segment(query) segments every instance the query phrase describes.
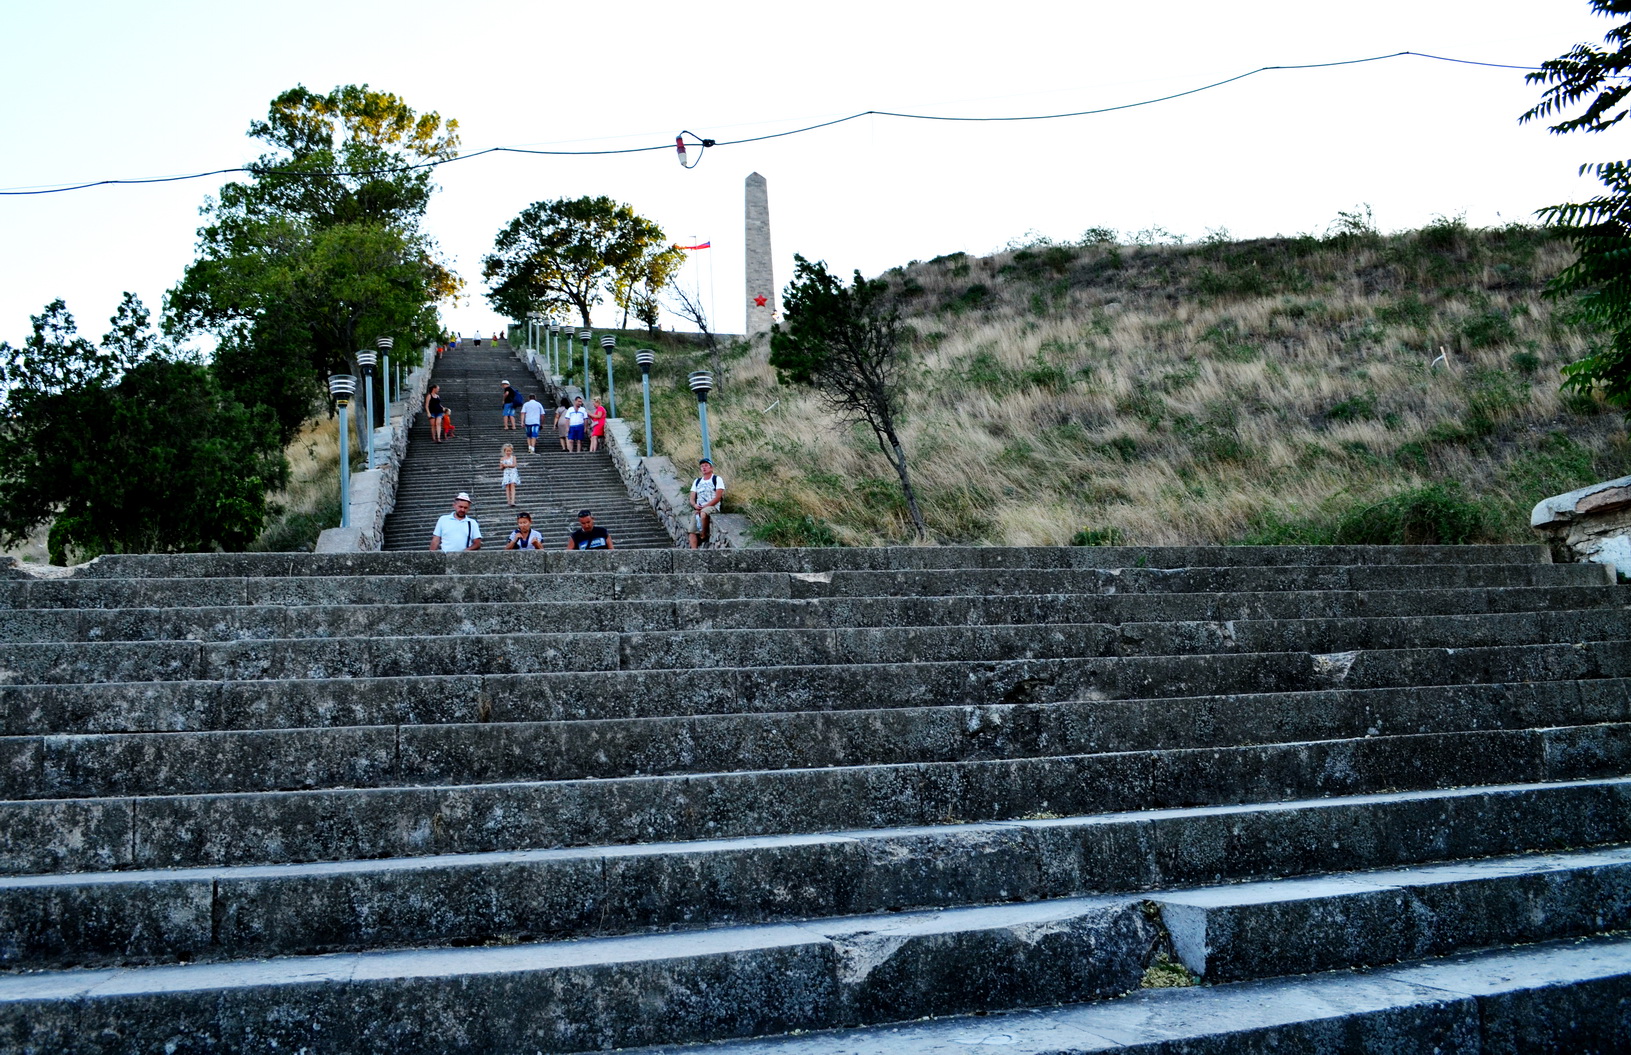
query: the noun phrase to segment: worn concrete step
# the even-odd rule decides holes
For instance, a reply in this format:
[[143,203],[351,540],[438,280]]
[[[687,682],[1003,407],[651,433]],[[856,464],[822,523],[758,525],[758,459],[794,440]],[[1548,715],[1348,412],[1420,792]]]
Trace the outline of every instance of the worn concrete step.
[[[216,1020],[261,1019],[256,1038],[267,1044],[275,1020],[302,1020],[296,1031],[275,1037],[280,1045],[312,1038],[311,1021],[332,1012],[333,996],[311,985],[313,978],[341,984],[352,1000],[372,990],[371,1010],[416,1010],[407,1021],[333,1023],[321,1033],[326,1051],[368,1037],[367,1025],[426,1030],[425,1041],[480,1029],[483,1040],[564,1052],[637,1043],[682,1043],[890,1022],[1118,997],[1136,990],[1163,943],[1161,932],[1137,898],[1085,897],[1034,902],[490,948],[431,949],[105,971],[69,970],[0,978],[0,1029],[22,1025],[68,1040],[114,1034],[128,1043],[155,1013],[166,1020],[212,1004]],[[1343,884],[1387,883],[1363,876],[1301,881],[1301,913],[1240,890],[1195,891],[1171,903],[1156,895],[1158,908],[1216,903],[1201,937],[1192,914],[1179,916],[1174,946],[1209,949],[1208,965],[1256,978],[1293,973],[1305,959],[1340,968],[1394,962],[1414,948],[1456,953],[1487,943],[1515,908],[1529,914],[1512,929],[1528,940],[1588,937],[1631,920],[1631,853],[1602,851],[1531,862],[1496,861],[1465,867],[1459,876],[1395,874],[1393,890],[1355,894]],[[1378,922],[1405,925],[1301,954],[1298,944],[1345,931],[1368,909]],[[1432,924],[1407,919],[1406,893],[1431,902]],[[1278,970],[1273,953],[1284,947],[1291,955]],[[486,1036],[496,1023],[507,1032]]]
[[132,642],[47,642],[0,644],[0,671],[12,684],[130,681],[389,677],[393,676],[580,671],[886,663],[1218,653],[1332,652],[1409,647],[1485,647],[1614,638],[1631,632],[1631,619],[1623,607],[1593,610],[1406,617],[977,626],[722,630],[490,634],[481,635]]
[[256,729],[413,724],[546,721],[930,706],[972,706],[1271,692],[1583,680],[1582,693],[1600,693],[1602,680],[1631,677],[1631,640],[1617,639],[1556,644],[1359,651],[1323,655],[1305,652],[918,663],[907,669],[891,664],[630,670],[595,673],[483,674],[336,679],[232,680],[0,686],[0,733],[19,736],[65,733]]
[[[1147,891],[1580,848],[1631,842],[1631,777],[1606,780],[1381,794],[1279,803],[822,834],[310,864],[157,870],[0,878],[0,965],[26,968],[223,959],[431,945],[493,944],[751,924],[940,907]],[[1165,899],[1174,921],[1184,894]]]
[[1606,681],[1195,697],[1174,699],[904,708],[557,722],[501,722],[183,733],[171,732],[0,737],[0,799],[65,798],[467,783],[495,783],[1027,757],[1198,747],[1222,747],[1386,735],[1631,722],[1631,678]]
[[106,971],[63,971],[0,978],[0,1031],[18,1050],[91,1051],[84,1041],[116,1036],[127,1050],[158,1050],[182,1020],[208,1031],[217,1050],[297,1050],[314,1042],[328,1052],[427,1050],[571,1052],[657,1042],[685,1042],[829,1027],[1022,1006],[1042,993],[1064,1001],[1119,995],[1137,986],[1158,938],[1154,925],[1130,899],[1075,899],[886,917],[866,917],[494,948],[434,949]]
[[1059,569],[1116,568],[1278,567],[1423,564],[1550,564],[1550,556],[1544,545],[1502,545],[1498,546],[1206,547],[903,547],[860,549],[754,549],[660,553],[579,553],[570,562],[564,557],[483,551],[466,554],[291,554],[253,553],[107,555],[96,559],[74,573],[85,578],[146,578],[191,576],[376,575],[460,574],[511,570],[516,560],[546,557],[545,571],[633,571],[651,573],[706,571],[771,571],[813,573],[860,570],[1055,568]]
[[1553,565],[1378,566],[1282,568],[1011,570],[841,572],[799,576],[783,572],[627,574],[609,573],[548,574],[570,555],[535,552],[524,556],[550,559],[539,565],[515,562],[508,573],[459,575],[404,575],[114,579],[0,579],[0,608],[153,608],[212,605],[266,605],[484,603],[548,600],[710,600],[755,597],[954,597],[1037,594],[1103,595],[1588,587],[1609,585],[1600,565]]
[[1393,963],[1485,947],[1554,940],[1631,928],[1631,848],[1618,848],[1449,862],[1401,869],[1276,880],[1152,895],[1179,959],[1191,972],[1210,981],[1233,981]]
[[[1610,937],[1478,952],[1357,973],[1346,971],[1216,986],[1150,989],[1116,1000],[1006,1014],[951,1017],[859,1029],[760,1038],[689,1049],[731,1055],[937,1055],[993,1049],[1018,1055],[1079,1055],[1123,1051],[1133,1055],[1193,1055],[1224,1052],[1240,1055],[1371,1052],[1393,1055],[1443,1055],[1447,1052],[1576,1052],[1593,1055],[1624,1052],[1631,1029],[1631,938]],[[630,1049],[628,1055],[659,1055],[659,1048]]]
[[356,859],[808,832],[1305,798],[1463,785],[1586,779],[1631,771],[1631,724],[1607,723],[1573,727],[1371,737],[1246,747],[1128,752],[1038,758],[761,771],[574,781],[140,797],[0,801],[0,874]]
[[1164,621],[1228,621],[1356,618],[1625,609],[1631,600],[1631,586],[1454,590],[1330,591],[1258,594],[1033,594],[954,598],[856,598],[635,601],[596,605],[544,599],[504,603],[169,607],[165,608],[0,610],[0,642],[145,641],[193,641],[530,633],[535,632],[621,632],[888,627],[1146,623]]

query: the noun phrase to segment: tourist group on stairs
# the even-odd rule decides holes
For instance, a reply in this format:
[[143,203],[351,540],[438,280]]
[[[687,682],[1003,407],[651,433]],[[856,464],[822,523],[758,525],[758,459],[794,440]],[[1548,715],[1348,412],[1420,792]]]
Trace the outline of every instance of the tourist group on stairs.
[[[611,414],[599,398],[586,399],[580,395],[570,399],[562,398],[553,410],[553,421],[563,453],[599,453]],[[538,456],[538,434],[551,423],[551,411],[536,395],[528,396],[508,379],[497,381],[501,388],[500,431],[525,431],[528,456]],[[450,512],[442,513],[436,521],[429,544],[431,551],[460,552],[483,548],[482,525],[471,514],[473,500],[469,491],[458,491]],[[719,510],[726,487],[709,459],[703,458],[687,495],[691,510],[687,531],[690,548],[699,548],[708,541],[711,516]],[[581,509],[565,543],[568,550],[611,549],[615,546],[607,527],[596,525],[591,509]],[[523,481],[517,443],[502,443],[496,464],[507,508],[517,509]],[[433,441],[440,444],[453,436],[452,409],[443,397],[441,384],[431,384],[426,392],[423,406]],[[504,549],[548,549],[543,534],[534,527],[531,512],[518,512],[515,529],[507,533]],[[649,543],[637,532],[636,546]],[[588,495],[571,495],[581,501]]]

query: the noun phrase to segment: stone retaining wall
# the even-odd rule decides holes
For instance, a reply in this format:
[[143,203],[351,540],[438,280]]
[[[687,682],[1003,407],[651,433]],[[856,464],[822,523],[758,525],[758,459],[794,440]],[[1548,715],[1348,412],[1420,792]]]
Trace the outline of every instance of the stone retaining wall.
[[1531,527],[1546,537],[1556,562],[1593,562],[1612,566],[1620,578],[1631,578],[1631,475],[1545,499],[1536,505],[1531,516]]
[[399,475],[412,427],[421,410],[434,365],[434,347],[426,347],[421,365],[408,374],[401,397],[388,408],[389,422],[375,431],[376,456],[383,452],[387,460],[378,468],[351,473],[349,488],[349,527],[325,529],[319,536],[315,550],[321,553],[341,553],[381,550],[384,522],[394,506]]

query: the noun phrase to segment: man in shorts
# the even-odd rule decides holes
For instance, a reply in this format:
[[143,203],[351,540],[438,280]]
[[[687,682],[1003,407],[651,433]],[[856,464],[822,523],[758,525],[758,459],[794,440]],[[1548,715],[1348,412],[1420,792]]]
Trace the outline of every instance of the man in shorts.
[[502,426],[504,430],[513,430],[517,428],[515,417],[516,409],[522,402],[522,398],[511,385],[509,380],[501,381],[503,387]]
[[571,451],[575,453],[581,451],[585,436],[585,423],[588,417],[588,412],[584,406],[584,401],[582,395],[575,398],[573,406],[566,411],[568,426],[568,439]]
[[428,548],[433,551],[459,552],[469,550],[479,550],[483,542],[479,523],[468,515],[471,505],[471,499],[468,493],[461,491],[455,497],[451,513],[443,514],[437,522]]
[[697,549],[708,536],[711,516],[721,504],[725,488],[723,480],[714,472],[711,460],[704,458],[699,461],[699,477],[695,479],[688,498],[694,510],[692,529],[689,535],[690,548]]
[[544,406],[534,397],[528,397],[522,408],[522,418],[526,429],[527,441],[529,453],[536,454],[536,443],[545,412]]
[[571,532],[567,550],[590,550],[599,549],[612,550],[614,546],[605,528],[595,526],[591,510],[583,509],[578,513],[579,529]]
[[529,513],[523,512],[517,515],[515,530],[510,533],[505,549],[510,550],[525,549],[542,550],[544,546],[542,535],[532,527],[532,519]]

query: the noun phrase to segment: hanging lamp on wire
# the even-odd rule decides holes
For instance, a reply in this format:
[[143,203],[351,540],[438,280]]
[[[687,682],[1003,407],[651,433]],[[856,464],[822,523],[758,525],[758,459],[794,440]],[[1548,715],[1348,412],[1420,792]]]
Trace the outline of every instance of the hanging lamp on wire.
[[[678,160],[682,168],[689,169],[693,168],[700,163],[704,150],[708,147],[715,145],[715,140],[697,137],[694,133],[683,132],[676,136],[675,145]],[[694,160],[688,160],[685,138],[688,134],[699,145]]]

